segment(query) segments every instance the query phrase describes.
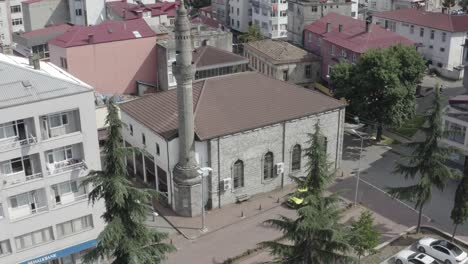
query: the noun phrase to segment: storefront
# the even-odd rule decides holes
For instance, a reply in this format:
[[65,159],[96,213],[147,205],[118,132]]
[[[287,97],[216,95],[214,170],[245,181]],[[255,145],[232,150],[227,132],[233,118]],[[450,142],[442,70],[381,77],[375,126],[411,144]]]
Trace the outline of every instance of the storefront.
[[92,248],[97,244],[96,240],[91,240],[86,242],[54,252],[28,260],[24,261],[18,264],[79,264],[83,263],[82,258],[87,251]]

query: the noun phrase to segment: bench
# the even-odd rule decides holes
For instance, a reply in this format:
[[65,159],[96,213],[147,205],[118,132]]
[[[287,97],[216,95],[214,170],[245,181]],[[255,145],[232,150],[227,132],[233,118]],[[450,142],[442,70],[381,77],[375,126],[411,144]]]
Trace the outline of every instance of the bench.
[[237,196],[236,195],[236,199],[238,203],[240,203],[246,201],[250,199],[250,195],[246,194],[242,194]]

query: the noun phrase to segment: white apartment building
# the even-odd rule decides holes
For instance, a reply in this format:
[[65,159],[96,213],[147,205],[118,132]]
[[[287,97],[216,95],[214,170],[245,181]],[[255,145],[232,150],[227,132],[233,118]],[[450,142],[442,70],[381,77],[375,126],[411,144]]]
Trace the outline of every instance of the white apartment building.
[[231,28],[237,31],[245,33],[248,29],[252,22],[252,8],[250,0],[229,0],[229,6],[230,10],[229,14],[230,24],[229,24]]
[[27,0],[0,0],[0,45],[11,45],[12,41],[12,33],[15,32],[24,31],[22,7],[21,2],[25,1]]
[[418,52],[427,60],[430,68],[435,70],[444,77],[456,80],[463,78],[463,45],[468,33],[468,15],[452,15],[441,13],[436,13],[423,11],[411,8],[377,13],[373,14],[373,21],[383,27],[389,30],[397,33],[411,40],[416,43]]
[[367,4],[368,11],[380,12],[385,11],[390,11],[399,9],[412,8],[416,8],[427,11],[440,10],[442,6],[442,0],[369,0]]
[[87,194],[90,190],[90,186],[81,186],[81,180],[91,170],[100,170],[100,160],[95,117],[94,93],[91,87],[51,64],[37,61],[31,63],[35,66],[30,66],[27,59],[0,54],[0,237],[0,263],[43,264],[80,264],[83,253],[95,245],[97,236],[105,226],[101,218],[104,208],[103,203],[97,203],[94,207],[88,205]]
[[287,24],[288,20],[287,16],[288,8],[287,0],[252,0],[251,4],[252,6],[252,23],[258,27],[263,35],[266,37],[274,39],[279,38],[287,38]]
[[68,0],[68,4],[70,11],[70,23],[77,25],[96,25],[102,23],[106,18],[106,12],[105,1],[89,0]]

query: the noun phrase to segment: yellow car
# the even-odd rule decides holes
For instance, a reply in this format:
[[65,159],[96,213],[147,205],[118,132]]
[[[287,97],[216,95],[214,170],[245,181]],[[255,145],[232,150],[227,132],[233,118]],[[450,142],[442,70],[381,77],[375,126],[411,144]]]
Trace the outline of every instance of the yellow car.
[[[304,202],[304,198],[297,197],[296,195],[291,195],[288,199],[287,204],[291,207],[296,207],[301,206]],[[306,187],[302,188],[298,188],[296,194],[299,193],[303,193],[308,191],[308,188]]]

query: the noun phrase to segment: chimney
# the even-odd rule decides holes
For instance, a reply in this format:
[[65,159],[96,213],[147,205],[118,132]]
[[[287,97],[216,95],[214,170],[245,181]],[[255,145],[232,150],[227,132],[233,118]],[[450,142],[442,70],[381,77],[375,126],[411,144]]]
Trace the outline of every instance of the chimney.
[[372,16],[367,16],[365,20],[365,28],[367,33],[370,33],[371,31],[372,20]]
[[32,59],[31,58],[33,65],[33,66],[35,70],[40,70],[40,63],[39,56],[36,54],[35,54],[31,57]]
[[29,66],[33,67],[34,66],[34,62],[33,59],[34,61],[33,54],[32,54],[28,56],[29,62]]
[[339,29],[338,27],[339,32],[342,32],[343,28],[343,25],[339,24]]
[[326,25],[326,31],[327,33],[331,31],[331,23],[327,22]]
[[94,40],[94,34],[88,34],[88,43],[92,43]]

